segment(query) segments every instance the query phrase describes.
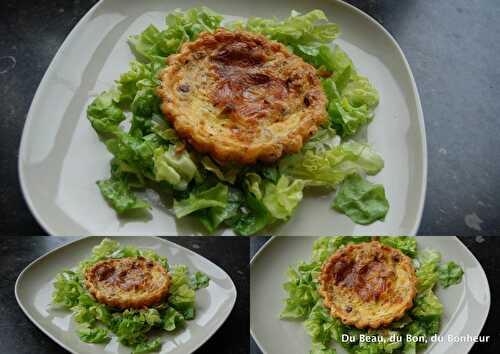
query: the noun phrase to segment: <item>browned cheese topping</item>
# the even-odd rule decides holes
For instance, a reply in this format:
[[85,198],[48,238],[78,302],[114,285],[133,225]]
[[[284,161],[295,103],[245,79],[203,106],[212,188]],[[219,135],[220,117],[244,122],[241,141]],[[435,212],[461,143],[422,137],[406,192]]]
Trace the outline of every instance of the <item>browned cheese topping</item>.
[[231,161],[250,165],[258,161],[274,161],[284,154],[298,151],[306,140],[316,132],[319,125],[326,120],[326,99],[315,69],[300,58],[289,52],[287,48],[262,36],[247,32],[231,32],[220,28],[214,33],[202,33],[196,41],[184,44],[179,54],[169,56],[167,68],[160,75],[162,84],[158,91],[159,96],[163,98],[162,110],[177,132],[198,150],[209,154],[220,162]]
[[398,250],[382,244],[376,241],[347,245],[330,256],[321,269],[319,291],[324,300],[325,306],[329,308],[332,316],[340,318],[343,323],[356,326],[358,328],[376,328],[387,325],[403,316],[406,310],[412,307],[416,291],[416,280],[415,271],[410,258]]

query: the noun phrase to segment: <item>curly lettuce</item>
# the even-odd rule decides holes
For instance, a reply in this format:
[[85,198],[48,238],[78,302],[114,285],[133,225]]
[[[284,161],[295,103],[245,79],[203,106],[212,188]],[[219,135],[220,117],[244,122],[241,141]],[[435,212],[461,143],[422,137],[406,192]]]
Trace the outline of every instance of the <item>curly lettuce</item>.
[[[335,354],[336,350],[332,344],[337,343],[350,353],[357,354],[382,354],[386,353],[401,354],[416,353],[416,349],[425,349],[430,337],[439,333],[443,307],[435,292],[439,279],[446,280],[440,285],[444,287],[460,283],[463,273],[462,267],[451,261],[441,266],[441,255],[434,250],[418,250],[416,238],[404,236],[395,237],[339,236],[318,238],[313,244],[312,257],[308,262],[302,261],[297,265],[289,268],[286,275],[287,279],[283,286],[287,294],[280,318],[286,320],[302,321],[306,332],[311,336],[312,348],[309,354]],[[413,259],[417,270],[417,294],[413,306],[402,319],[394,322],[387,328],[374,330],[362,330],[344,324],[338,319],[331,316],[318,292],[318,277],[322,264],[335,251],[352,243],[368,242],[374,239],[400,250]],[[375,336],[384,340],[370,342],[360,340],[360,335]],[[348,335],[352,340],[342,340],[342,335]],[[409,340],[408,334],[420,340]]]
[[439,267],[438,274],[439,281],[442,286],[446,288],[452,285],[459,284],[464,273],[463,269],[459,265],[452,261],[450,261]]
[[[57,274],[53,284],[52,305],[72,311],[74,320],[79,324],[76,331],[82,342],[93,343],[106,343],[111,339],[111,335],[115,335],[122,344],[132,348],[132,353],[146,353],[160,351],[162,343],[159,339],[151,339],[150,332],[155,329],[173,332],[185,326],[186,322],[195,318],[196,298],[195,290],[209,286],[210,280],[207,275],[199,271],[191,275],[187,267],[183,265],[170,266],[167,259],[148,249],[140,249],[133,246],[122,246],[116,241],[109,239],[104,239],[100,244],[94,247],[90,256],[84,260],[74,270],[64,270]],[[84,286],[84,273],[86,268],[101,260],[112,258],[135,257],[139,256],[158,262],[170,273],[172,281],[167,298],[161,303],[152,307],[141,309],[130,309],[120,310],[97,302]]]
[[149,209],[149,203],[135,195],[124,180],[117,178],[110,178],[110,179],[98,181],[97,183],[102,195],[115,210],[120,214],[121,214],[135,210]]
[[335,24],[329,22],[323,11],[319,10],[315,10],[302,14],[296,11],[292,11],[290,16],[286,19],[281,21],[276,19],[266,19],[255,17],[249,18],[246,23],[238,22],[234,26],[252,32],[263,34],[272,39],[290,46],[316,47],[321,44],[328,44],[334,40],[338,35],[340,31],[339,27]]
[[182,44],[185,42],[196,39],[199,34],[204,31],[212,31],[219,27],[223,18],[222,16],[205,7],[191,8],[185,12],[176,10],[166,16],[166,29],[160,30],[153,25],[148,26],[141,34],[129,37],[129,43],[133,51],[139,58],[150,62],[163,63],[168,56],[177,52]]
[[228,202],[229,190],[227,186],[219,182],[217,185],[208,189],[199,192],[195,191],[189,194],[188,198],[181,200],[174,200],[174,211],[177,217],[181,218],[196,211],[209,208],[225,208]]
[[353,141],[349,141],[338,145],[331,149],[310,149],[306,146],[300,153],[288,156],[282,159],[279,163],[279,170],[281,174],[289,176],[293,178],[304,180],[308,185],[329,187],[334,188],[350,175],[355,173],[372,175],[377,173],[383,168],[384,164],[383,159],[367,145]]

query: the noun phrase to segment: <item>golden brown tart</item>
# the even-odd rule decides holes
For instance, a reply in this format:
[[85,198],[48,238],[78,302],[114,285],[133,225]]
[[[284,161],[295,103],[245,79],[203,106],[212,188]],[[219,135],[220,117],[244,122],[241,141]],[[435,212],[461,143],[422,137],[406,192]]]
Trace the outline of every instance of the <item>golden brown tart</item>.
[[85,274],[85,284],[90,293],[95,297],[98,302],[106,304],[110,306],[122,309],[131,308],[144,308],[158,303],[167,295],[170,284],[170,276],[165,269],[160,263],[154,261],[148,260],[143,257],[127,257],[127,258],[103,260],[86,269]]
[[252,164],[258,161],[273,162],[285,154],[299,151],[305,141],[316,132],[320,124],[326,120],[326,98],[314,68],[292,53],[283,45],[256,34],[242,31],[233,32],[223,29],[219,29],[213,33],[203,32],[197,40],[184,44],[178,54],[172,55],[167,60],[168,65],[160,74],[161,84],[157,92],[162,99],[162,111],[179,135],[190,143],[198,151],[209,154],[220,163],[229,161],[244,164]]
[[401,318],[409,308],[413,307],[413,301],[416,294],[416,274],[411,259],[398,250],[382,244],[376,241],[356,244],[350,244],[334,253],[323,265],[321,269],[319,291],[324,300],[324,305],[330,309],[331,315],[338,318],[345,324],[354,326],[360,329],[367,328],[376,328],[388,325],[392,322]]

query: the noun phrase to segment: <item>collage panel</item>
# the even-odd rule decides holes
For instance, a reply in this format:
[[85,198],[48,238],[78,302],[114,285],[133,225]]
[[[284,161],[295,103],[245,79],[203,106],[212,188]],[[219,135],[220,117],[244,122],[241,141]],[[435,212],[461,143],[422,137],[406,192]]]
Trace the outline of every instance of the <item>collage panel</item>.
[[114,353],[118,354],[159,352],[176,354],[207,353],[248,354],[249,328],[249,264],[248,239],[236,238],[229,239],[190,237],[138,237],[4,237],[0,239],[2,254],[0,263],[1,293],[0,341],[3,353]]
[[500,237],[477,239],[471,237],[437,236],[408,237],[337,236],[333,237],[296,237],[252,238],[251,245],[250,316],[252,337],[250,354],[309,353],[313,354],[376,353],[435,353],[446,354],[469,353],[497,353],[500,341],[497,324],[500,317],[496,298],[500,274],[499,262],[495,255],[500,243]]
[[[448,64],[449,57],[474,62],[480,41],[471,39],[464,23],[464,7],[486,13],[499,7],[488,1],[461,7],[448,1],[405,4],[392,1],[361,1],[315,0],[278,1],[270,5],[268,0],[236,1],[205,0],[201,2],[153,0],[88,0],[61,4],[47,1],[36,7],[24,0],[1,3],[2,49],[0,69],[3,91],[0,115],[6,123],[2,138],[1,190],[6,194],[0,201],[7,214],[0,224],[7,234],[96,235],[226,235],[423,234],[495,234],[500,232],[496,219],[499,202],[491,196],[498,192],[499,173],[492,154],[498,146],[497,100],[468,84],[472,78],[482,77],[482,87],[498,87],[493,61],[474,68],[483,74],[456,76]],[[433,39],[446,50],[432,66],[421,63],[439,53],[412,34],[441,22],[437,13],[449,13],[449,21]],[[459,112],[463,96],[476,103],[480,112]],[[471,141],[463,136],[474,118],[475,136]],[[495,58],[492,47],[484,44],[483,58]],[[467,40],[467,49],[455,46],[454,35]],[[490,18],[484,25],[491,34],[499,24]],[[443,99],[434,92],[455,92]],[[436,80],[444,75],[453,81]],[[415,16],[407,16],[415,5]],[[41,54],[32,56],[33,46]]]

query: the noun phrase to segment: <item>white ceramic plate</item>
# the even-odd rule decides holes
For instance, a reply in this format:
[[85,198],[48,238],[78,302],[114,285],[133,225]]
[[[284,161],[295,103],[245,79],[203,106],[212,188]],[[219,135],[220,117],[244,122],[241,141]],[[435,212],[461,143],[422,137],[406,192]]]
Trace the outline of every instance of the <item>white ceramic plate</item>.
[[[128,35],[140,33],[148,24],[153,23],[164,29],[164,15],[176,8],[188,8],[201,5],[199,1],[185,0],[152,0],[146,1],[124,0],[102,0],[85,15],[63,43],[44,76],[37,91],[28,114],[22,138],[19,161],[20,179],[24,195],[31,210],[40,224],[52,235],[81,235],[98,234],[115,235],[196,234],[204,231],[199,224],[188,217],[178,222],[153,195],[147,195],[153,206],[150,219],[120,219],[102,198],[95,181],[109,177],[109,163],[111,156],[96,135],[86,118],[86,107],[95,95],[111,87],[115,79],[126,70],[133,57],[126,41]],[[420,220],[424,202],[427,170],[425,133],[422,110],[413,76],[402,51],[389,33],[370,17],[355,8],[340,1],[320,0],[298,0],[271,2],[267,0],[204,0],[203,4],[233,19],[237,16],[287,17],[292,9],[306,11],[318,8],[324,10],[329,18],[340,25],[342,33],[337,42],[346,50],[361,73],[368,76],[380,93],[380,102],[374,122],[369,126],[365,139],[385,158],[385,169],[371,180],[384,184],[391,207],[385,221],[366,226],[356,225],[346,217],[330,209],[332,195],[307,195],[290,221],[272,232],[277,234],[296,235],[347,234],[416,234]]]
[[[93,247],[101,241],[102,237],[89,237],[59,247],[36,260],[23,270],[16,281],[15,290],[16,298],[21,308],[31,321],[56,342],[72,353],[83,354],[91,354],[99,352],[118,354],[131,353],[130,349],[120,344],[114,335],[107,345],[83,343],[75,332],[76,324],[70,312],[51,307],[51,299],[55,275],[63,269],[72,268],[89,255]],[[160,353],[179,354],[188,354],[193,352],[211,337],[224,322],[230,314],[235,303],[237,294],[235,286],[228,274],[216,265],[205,258],[189,250],[174,243],[156,237],[115,237],[121,243],[154,250],[159,254],[167,257],[170,264],[186,264],[191,271],[201,270],[209,276],[211,280],[208,287],[197,291],[196,296],[196,316],[194,320],[188,321],[185,329],[173,334],[164,333],[159,337],[163,344]]]
[[[302,322],[284,321],[279,319],[286,293],[281,286],[286,281],[286,272],[289,266],[294,265],[301,261],[308,261],[311,256],[312,245],[315,239],[310,237],[296,237],[292,238],[276,237],[263,246],[251,261],[251,295],[251,333],[264,354],[308,353],[311,348],[311,341],[304,328]],[[490,306],[490,294],[488,282],[483,269],[475,257],[456,237],[446,236],[428,237],[418,237],[417,241],[420,249],[430,248],[441,252],[443,261],[453,260],[464,268],[464,276],[461,283],[445,289],[438,287],[436,293],[444,306],[444,311],[440,334],[446,337],[449,334],[458,336],[467,335],[478,335],[486,320]],[[423,352],[429,354],[467,354],[473,344],[469,342],[455,343],[446,341],[433,343]],[[340,347],[336,349],[338,354],[348,354]]]

